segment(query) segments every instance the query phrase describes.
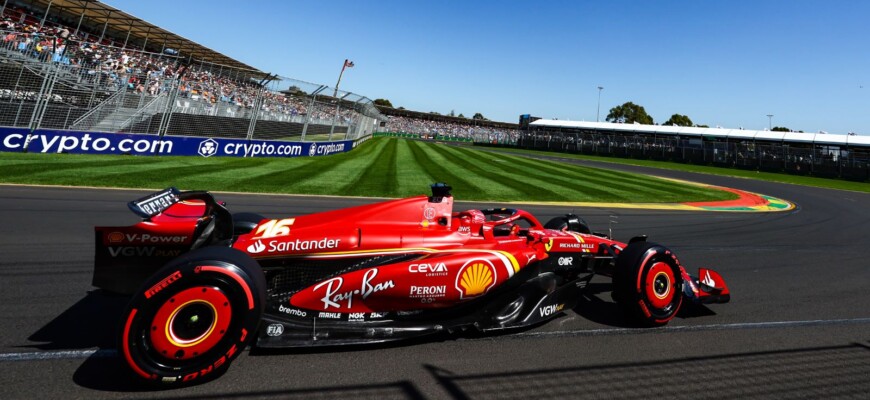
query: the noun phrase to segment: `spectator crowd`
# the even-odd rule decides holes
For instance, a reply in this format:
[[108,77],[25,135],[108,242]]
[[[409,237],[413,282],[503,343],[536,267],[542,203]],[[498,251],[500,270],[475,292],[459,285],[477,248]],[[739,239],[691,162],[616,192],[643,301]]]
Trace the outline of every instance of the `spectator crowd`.
[[465,122],[455,121],[439,121],[435,120],[402,116],[390,115],[384,130],[388,132],[417,134],[425,138],[435,138],[442,137],[452,139],[468,139],[476,142],[495,143],[515,143],[519,135],[519,130],[489,126],[483,122],[469,119]]
[[[213,108],[218,105],[240,109],[254,109],[258,96],[263,96],[259,106],[262,111],[292,117],[310,115],[312,119],[331,122],[335,113],[335,106],[317,102],[312,109],[309,98],[289,95],[266,89],[251,80],[250,76],[238,71],[200,64],[185,67],[175,55],[152,53],[129,48],[111,38],[103,38],[62,25],[41,20],[19,7],[8,6],[3,9],[0,31],[2,38],[0,48],[8,54],[19,54],[24,57],[58,64],[79,81],[109,91],[126,90],[156,96],[170,89],[178,81],[179,97],[201,103],[204,108]],[[349,124],[355,114],[354,109],[340,109],[336,122],[340,124]],[[8,89],[0,91],[0,97],[31,99],[35,97],[35,93],[14,93]],[[52,101],[64,101],[58,96],[53,96]],[[234,71],[239,77],[235,78],[231,76]]]

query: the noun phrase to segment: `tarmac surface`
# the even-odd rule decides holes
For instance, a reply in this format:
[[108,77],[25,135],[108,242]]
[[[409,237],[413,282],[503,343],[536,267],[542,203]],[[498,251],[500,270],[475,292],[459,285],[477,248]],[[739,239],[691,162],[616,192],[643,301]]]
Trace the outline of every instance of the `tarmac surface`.
[[[704,265],[720,272],[732,291],[731,303],[684,311],[665,328],[647,329],[627,328],[610,296],[608,280],[593,280],[590,296],[560,318],[533,329],[491,337],[462,336],[371,347],[309,351],[244,352],[221,379],[186,388],[158,391],[138,385],[117,355],[115,341],[118,319],[127,299],[97,291],[90,284],[93,259],[93,225],[125,225],[137,222],[125,203],[149,191],[0,186],[0,398],[155,398],[204,399],[208,398],[355,399],[412,398],[440,399],[617,398],[868,398],[870,382],[870,194],[821,189],[725,177],[581,162],[744,190],[788,200],[796,205],[793,210],[767,213],[650,210],[522,205],[542,220],[572,211],[584,217],[595,230],[613,229],[614,237],[623,240],[642,233],[672,249],[691,272]],[[272,217],[309,213],[376,201],[371,199],[356,199],[220,194],[232,212],[249,211]],[[499,206],[458,201],[455,210]]]

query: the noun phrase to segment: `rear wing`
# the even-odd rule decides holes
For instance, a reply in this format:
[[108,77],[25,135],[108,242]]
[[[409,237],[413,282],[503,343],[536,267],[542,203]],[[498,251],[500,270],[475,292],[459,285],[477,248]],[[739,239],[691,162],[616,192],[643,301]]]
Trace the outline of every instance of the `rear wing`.
[[162,191],[150,194],[140,199],[129,202],[127,207],[134,213],[143,218],[148,219],[159,214],[180,201],[179,195],[182,193],[175,187],[171,187]]

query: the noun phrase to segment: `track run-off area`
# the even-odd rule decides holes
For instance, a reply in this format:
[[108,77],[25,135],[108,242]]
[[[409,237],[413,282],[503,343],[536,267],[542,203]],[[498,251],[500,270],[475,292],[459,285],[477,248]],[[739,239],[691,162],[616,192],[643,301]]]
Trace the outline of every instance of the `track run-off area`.
[[[865,398],[870,389],[870,249],[866,244],[870,226],[870,194],[607,164],[606,168],[626,170],[739,190],[790,204],[774,212],[709,212],[700,204],[691,210],[622,208],[611,205],[521,205],[543,221],[571,211],[585,218],[594,230],[608,231],[621,241],[642,234],[673,249],[690,272],[704,266],[719,270],[732,291],[731,303],[686,309],[665,328],[645,329],[628,328],[611,298],[608,280],[595,278],[580,305],[556,320],[535,328],[498,336],[458,335],[382,346],[273,352],[245,351],[222,378],[192,387],[160,391],[138,385],[116,354],[117,320],[128,298],[99,292],[90,285],[95,225],[128,225],[137,221],[125,205],[148,191],[0,186],[0,373],[0,398],[305,398],[520,399],[533,398]],[[377,201],[372,199],[231,194],[218,194],[232,212],[257,212],[273,217],[303,214]],[[502,204],[462,202],[462,192],[455,192],[456,209],[497,207]]]

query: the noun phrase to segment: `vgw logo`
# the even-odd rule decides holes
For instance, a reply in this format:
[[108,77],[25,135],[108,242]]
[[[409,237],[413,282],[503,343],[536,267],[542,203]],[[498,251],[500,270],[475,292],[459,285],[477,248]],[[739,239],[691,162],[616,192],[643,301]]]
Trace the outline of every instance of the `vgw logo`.
[[198,154],[204,157],[209,157],[217,153],[219,145],[215,140],[209,138],[209,139],[204,140],[199,144],[198,149]]

